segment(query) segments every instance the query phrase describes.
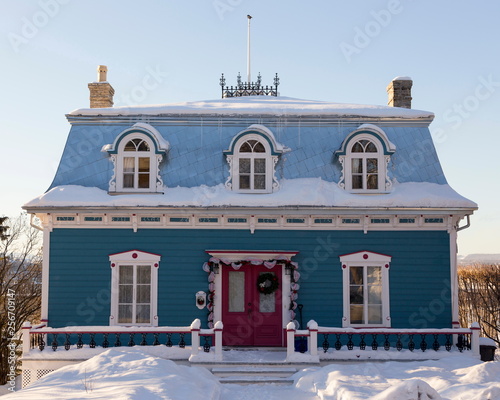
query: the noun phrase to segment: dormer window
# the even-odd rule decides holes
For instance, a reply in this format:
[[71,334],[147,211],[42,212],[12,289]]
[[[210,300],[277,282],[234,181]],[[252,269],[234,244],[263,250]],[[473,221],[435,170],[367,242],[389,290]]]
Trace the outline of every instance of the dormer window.
[[123,168],[122,185],[124,189],[149,189],[153,186],[151,180],[152,175],[151,172],[151,153],[150,146],[145,139],[136,138],[127,142],[124,148],[124,152],[120,155],[122,158]]
[[160,173],[159,166],[170,145],[165,141],[157,130],[148,124],[138,123],[117,136],[114,143],[109,145],[104,146],[103,150],[109,153],[114,166],[114,173],[109,184],[109,193],[161,193],[163,190],[163,183]]
[[263,144],[259,141],[250,139],[244,142],[240,147],[238,153],[238,190],[266,190],[266,169],[267,153]]
[[278,161],[279,155],[288,149],[276,142],[274,136],[270,130],[263,126],[259,125],[252,125],[247,129],[239,133],[232,141],[229,148],[225,152],[229,165],[230,176],[226,182],[226,187],[230,190],[242,193],[270,193],[279,189],[279,183],[275,175],[275,166]]
[[356,142],[351,149],[351,176],[352,190],[378,190],[380,186],[379,183],[379,169],[378,165],[379,159],[379,153],[375,144],[369,140],[363,139]]
[[384,131],[378,127],[371,125],[362,125],[345,139],[340,150],[336,152],[342,167],[342,174],[339,183],[340,187],[352,193],[388,193],[391,189],[392,183],[387,174],[387,166],[390,160],[391,156],[395,151],[395,147],[388,139]]

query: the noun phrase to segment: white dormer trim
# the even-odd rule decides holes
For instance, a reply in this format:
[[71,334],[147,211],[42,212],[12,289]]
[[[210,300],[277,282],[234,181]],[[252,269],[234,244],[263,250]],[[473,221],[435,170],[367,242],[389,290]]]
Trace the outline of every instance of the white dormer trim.
[[[229,167],[229,176],[225,184],[226,189],[241,193],[271,193],[279,189],[279,182],[275,174],[276,166],[280,155],[284,152],[290,151],[290,149],[277,142],[272,132],[267,127],[258,124],[254,124],[235,135],[232,139],[228,149],[224,151]],[[241,146],[249,141],[258,141],[264,148],[266,152],[240,152]],[[243,159],[250,166],[248,173],[242,173],[240,165]],[[257,172],[257,160],[260,164],[265,159],[265,171],[261,170]],[[264,186],[261,181],[257,187],[256,180],[256,175],[264,176]],[[241,180],[245,177],[245,181]]]
[[[392,182],[388,175],[388,166],[392,154],[396,151],[396,147],[388,138],[386,134],[380,127],[370,124],[362,124],[345,138],[340,149],[334,153],[338,158],[342,168],[341,175],[338,186],[352,193],[367,194],[374,194],[389,193],[392,189]],[[377,151],[375,152],[352,152],[353,146],[362,141],[367,141],[373,144]],[[376,161],[376,171],[373,175],[369,170],[369,165],[373,165]],[[362,165],[355,167],[362,171],[352,169],[356,161]],[[375,162],[369,162],[375,159]]]
[[[114,166],[114,171],[109,183],[109,193],[162,193],[164,184],[160,175],[160,164],[164,156],[169,149],[170,145],[153,126],[146,123],[136,123],[131,127],[124,130],[117,136],[112,144],[108,144],[103,147],[101,151],[108,153]],[[141,140],[148,144],[149,151],[131,152],[124,151],[126,144],[135,139]],[[142,181],[139,185],[139,177],[140,173],[139,158],[148,160],[147,170],[148,178],[147,182]],[[132,170],[133,180],[133,184],[125,180],[125,168]],[[132,159],[134,164],[131,168]]]

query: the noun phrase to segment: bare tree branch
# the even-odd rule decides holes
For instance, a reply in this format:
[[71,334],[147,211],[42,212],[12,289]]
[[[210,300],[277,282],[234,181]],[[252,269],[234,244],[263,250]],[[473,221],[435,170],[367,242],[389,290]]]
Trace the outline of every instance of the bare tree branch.
[[7,239],[0,242],[0,381],[0,385],[5,384],[8,377],[7,373],[12,361],[9,358],[9,344],[18,347],[20,343],[18,335],[23,323],[28,320],[35,322],[39,320],[41,297],[41,282],[42,254],[40,232],[29,225],[28,216],[22,213],[18,218],[8,220]]

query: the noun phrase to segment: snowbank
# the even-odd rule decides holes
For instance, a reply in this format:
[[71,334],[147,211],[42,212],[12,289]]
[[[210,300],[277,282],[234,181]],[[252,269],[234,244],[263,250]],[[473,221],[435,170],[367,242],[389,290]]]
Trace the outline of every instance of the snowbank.
[[364,399],[383,400],[500,400],[500,362],[483,363],[478,360],[462,355],[435,361],[399,362],[395,361],[381,362],[337,363],[322,368],[305,370],[295,374],[295,384],[297,388],[307,393],[315,393],[320,400],[359,400]]
[[378,117],[411,119],[418,118],[433,118],[434,114],[427,111],[386,106],[347,104],[298,99],[286,97],[260,96],[248,96],[244,97],[164,104],[160,105],[127,106],[104,108],[86,108],[74,110],[67,115],[71,116],[146,115],[185,115],[189,114],[212,115],[257,115],[288,116],[299,115],[349,117],[355,116],[368,117]]
[[440,185],[432,183],[409,182],[405,183],[394,183],[392,192],[387,194],[369,195],[351,194],[338,187],[336,183],[324,181],[320,178],[302,178],[281,181],[280,189],[274,193],[262,195],[236,193],[228,190],[221,184],[211,187],[203,185],[191,188],[183,187],[165,188],[163,195],[127,195],[111,196],[105,191],[97,188],[72,185],[56,187],[27,203],[24,208],[29,209],[36,207],[150,207],[173,206],[221,207],[234,206],[260,207],[309,206],[313,207],[386,208],[400,207],[405,208],[476,208],[477,204],[461,196],[448,185]]
[[189,367],[177,365],[172,361],[151,356],[136,348],[111,349],[82,363],[64,367],[45,376],[28,387],[16,393],[2,397],[2,400],[65,400],[69,399],[120,400],[154,400],[158,399],[185,400],[218,400],[220,393],[220,385],[216,378],[206,369],[198,367]]
[[[205,368],[180,366],[170,361],[152,356],[137,348],[122,348],[108,350],[84,362],[62,368],[51,373],[21,391],[4,396],[1,400],[65,400],[69,399],[120,400],[150,400],[154,399],[189,400],[205,399],[242,400],[259,398],[269,400],[348,400],[500,400],[500,362],[485,363],[462,354],[437,361],[388,362],[340,362],[323,367],[311,367],[294,374],[295,384],[289,387],[269,385],[250,386],[230,385],[221,386],[215,377]],[[234,362],[257,362],[264,357],[267,361],[280,362],[277,358],[279,352],[234,352],[239,355],[237,360],[230,357],[225,361]],[[272,353],[272,361],[266,358]]]

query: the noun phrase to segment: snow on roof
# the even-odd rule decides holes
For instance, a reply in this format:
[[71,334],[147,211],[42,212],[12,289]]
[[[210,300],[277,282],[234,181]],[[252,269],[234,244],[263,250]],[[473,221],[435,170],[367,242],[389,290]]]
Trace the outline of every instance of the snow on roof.
[[392,192],[387,194],[369,195],[351,194],[338,187],[335,183],[325,181],[320,178],[283,179],[279,190],[270,194],[242,194],[227,190],[223,184],[209,187],[204,185],[190,188],[185,187],[165,188],[164,194],[152,196],[137,194],[113,196],[98,188],[72,185],[60,186],[54,188],[24,205],[25,209],[52,207],[171,207],[193,206],[202,207],[283,207],[287,206],[361,208],[477,208],[477,204],[461,196],[448,185],[416,182],[394,183]]
[[276,116],[299,115],[325,115],[343,117],[353,116],[408,119],[423,118],[433,118],[434,114],[427,111],[385,106],[348,104],[336,103],[321,101],[296,99],[287,97],[261,96],[247,96],[243,97],[189,102],[174,103],[159,105],[153,105],[123,106],[107,108],[84,108],[75,110],[69,113],[68,116],[90,116],[145,115],[185,114],[220,115],[272,115]]

